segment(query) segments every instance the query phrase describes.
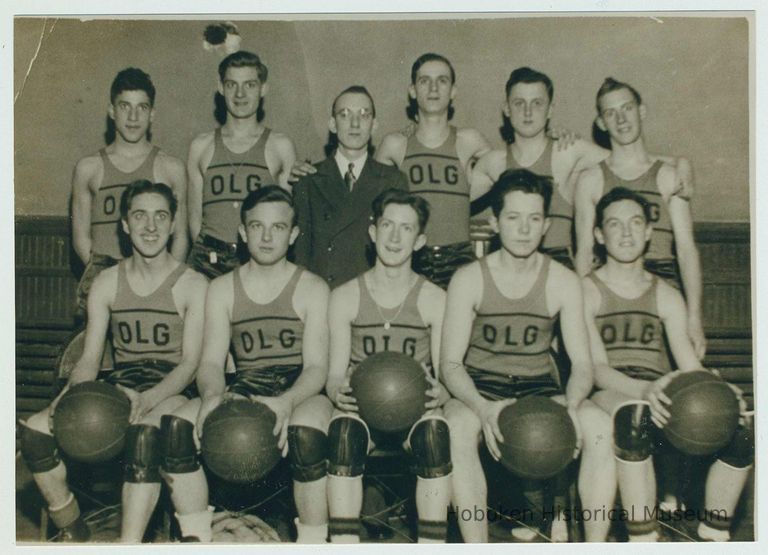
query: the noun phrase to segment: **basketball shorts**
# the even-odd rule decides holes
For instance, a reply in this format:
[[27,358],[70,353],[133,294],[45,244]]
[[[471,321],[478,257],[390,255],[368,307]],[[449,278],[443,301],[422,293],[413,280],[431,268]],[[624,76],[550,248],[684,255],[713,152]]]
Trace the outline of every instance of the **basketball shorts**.
[[268,367],[255,369],[238,369],[233,379],[226,391],[247,397],[256,396],[274,397],[283,393],[291,387],[298,378],[302,370],[301,365],[276,365]]
[[518,399],[534,395],[552,397],[565,393],[562,388],[552,375],[546,374],[535,376],[513,376],[493,373],[468,367],[467,372],[474,383],[479,393],[485,398],[492,401],[498,401],[508,399]]
[[425,246],[414,254],[414,270],[418,273],[424,275],[428,280],[446,290],[453,275],[458,268],[474,261],[475,257],[474,249],[471,242],[467,241],[443,246]]
[[665,280],[670,285],[674,287],[679,291],[683,290],[681,277],[678,264],[675,259],[645,259],[644,264],[645,270],[658,276]]
[[194,243],[187,259],[187,264],[210,279],[212,279],[233,270],[240,265],[240,260],[237,243],[228,243],[206,235],[200,234]]
[[94,280],[103,270],[117,264],[118,260],[107,255],[103,255],[94,253],[86,266],[78,284],[76,292],[76,303],[77,301],[76,313],[77,317],[84,319],[87,311],[87,298]]
[[[114,369],[102,371],[99,375],[99,379],[114,385],[118,385],[135,390],[140,393],[149,390],[161,381],[176,367],[175,363],[163,360],[146,359],[138,361],[125,362],[116,364]],[[179,394],[191,399],[199,396],[196,386],[193,382]]]
[[628,377],[635,379],[646,381],[654,381],[662,377],[669,372],[638,366],[623,366],[615,368]]

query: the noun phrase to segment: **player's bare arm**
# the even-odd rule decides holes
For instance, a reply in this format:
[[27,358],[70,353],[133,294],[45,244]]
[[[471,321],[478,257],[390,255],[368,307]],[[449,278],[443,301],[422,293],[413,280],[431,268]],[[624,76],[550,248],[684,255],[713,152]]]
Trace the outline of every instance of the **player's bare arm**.
[[601,302],[601,294],[594,282],[587,278],[582,278],[582,289],[584,296],[586,329],[589,340],[590,353],[593,361],[595,385],[601,389],[620,392],[633,399],[642,399],[648,382],[630,377],[610,366],[606,350],[596,324],[596,318]]
[[592,270],[593,261],[595,208],[603,189],[603,176],[599,167],[592,167],[583,171],[579,175],[574,194],[575,227],[576,241],[575,267],[578,275],[585,276]]
[[296,161],[296,154],[295,147],[292,141],[286,134],[274,132],[269,135],[265,149],[265,157],[270,174],[274,177],[278,185],[290,191],[292,186],[289,180],[291,176],[291,171]]
[[99,155],[85,157],[78,161],[73,171],[72,186],[72,222],[73,248],[84,265],[88,263],[92,255],[91,220],[91,207],[95,188],[103,176],[103,164]]
[[178,208],[175,218],[175,226],[171,253],[178,261],[185,261],[189,243],[188,235],[187,200],[187,178],[185,166],[182,161],[161,151],[158,155],[155,162],[156,172],[156,181],[169,185],[172,189],[178,202]]
[[693,370],[702,368],[701,363],[695,352],[694,347],[688,335],[685,301],[681,293],[660,279],[657,290],[657,307],[658,313],[664,324],[665,333],[678,370]]
[[457,130],[456,139],[456,148],[460,163],[465,173],[470,184],[470,196],[472,199],[480,197],[473,190],[474,187],[472,175],[475,168],[481,158],[486,154],[491,151],[491,145],[482,134],[478,130],[471,128],[461,128]]
[[417,302],[417,307],[422,318],[430,328],[430,348],[433,372],[427,376],[431,386],[427,393],[431,397],[426,406],[430,409],[442,406],[450,397],[447,390],[440,382],[439,361],[443,319],[445,309],[446,293],[439,287],[427,281],[420,292]]
[[481,156],[474,166],[471,173],[467,173],[470,184],[470,200],[474,200],[483,196],[489,191],[500,174],[504,171],[506,164],[506,150],[502,149],[495,149],[487,152]]
[[569,357],[571,361],[571,375],[567,385],[565,394],[568,407],[572,409],[578,408],[582,401],[588,397],[593,387],[594,381],[592,361],[589,349],[589,339],[585,329],[584,304],[580,282],[576,274],[558,263],[553,262],[550,266],[551,270],[546,285],[546,290],[550,313],[559,311],[561,334]]
[[202,226],[202,206],[204,179],[204,173],[214,153],[214,132],[207,132],[196,137],[190,145],[187,166],[188,185],[187,190],[187,216],[189,228],[189,235],[192,241],[196,241]]
[[345,410],[355,410],[356,406],[349,394],[351,390],[348,381],[348,373],[351,351],[351,324],[357,313],[359,305],[360,293],[357,280],[351,280],[338,287],[330,294],[328,314],[328,326],[330,332],[328,379],[326,385],[326,392],[331,401],[338,407]]
[[375,152],[375,160],[381,163],[394,166],[400,168],[404,160],[405,154],[407,147],[407,139],[401,132],[395,132],[386,135]]

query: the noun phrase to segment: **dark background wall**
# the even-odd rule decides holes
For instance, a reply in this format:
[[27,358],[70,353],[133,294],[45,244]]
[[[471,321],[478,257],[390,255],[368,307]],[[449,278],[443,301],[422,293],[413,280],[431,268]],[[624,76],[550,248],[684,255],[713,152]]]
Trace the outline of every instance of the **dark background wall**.
[[[270,69],[270,91],[265,103],[267,124],[292,136],[301,158],[320,159],[327,134],[328,109],[333,96],[350,83],[366,84],[376,99],[379,121],[376,143],[386,131],[403,128],[410,64],[425,51],[441,52],[453,61],[458,75],[455,123],[480,129],[496,146],[502,144],[498,132],[504,83],[511,69],[528,64],[549,74],[555,82],[555,123],[589,137],[594,113],[594,95],[603,78],[610,75],[636,85],[649,109],[646,136],[650,150],[688,156],[696,169],[697,194],[692,207],[697,221],[747,221],[749,217],[749,152],[748,21],[743,18],[617,17],[523,18],[448,20],[415,20],[394,21],[236,21],[243,39],[242,47],[259,53]],[[189,142],[196,134],[214,127],[213,100],[220,54],[202,49],[202,32],[208,21],[31,19],[16,19],[14,40],[15,54],[15,198],[17,215],[67,215],[71,172],[77,159],[103,146],[109,84],[117,71],[134,64],[151,74],[158,91],[153,141],[184,160]]]

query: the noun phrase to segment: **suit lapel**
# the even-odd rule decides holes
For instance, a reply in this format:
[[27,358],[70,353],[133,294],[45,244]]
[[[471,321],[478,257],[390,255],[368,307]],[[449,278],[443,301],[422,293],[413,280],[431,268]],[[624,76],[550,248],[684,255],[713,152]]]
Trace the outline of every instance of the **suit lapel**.
[[[340,215],[337,225],[337,229],[343,229],[359,218],[361,214],[368,216],[371,212],[371,207],[372,203],[380,189],[376,186],[380,173],[376,163],[369,154],[367,160],[352,192],[347,194],[345,198],[345,204],[340,211]],[[343,180],[341,182],[344,186],[346,191],[346,185]]]

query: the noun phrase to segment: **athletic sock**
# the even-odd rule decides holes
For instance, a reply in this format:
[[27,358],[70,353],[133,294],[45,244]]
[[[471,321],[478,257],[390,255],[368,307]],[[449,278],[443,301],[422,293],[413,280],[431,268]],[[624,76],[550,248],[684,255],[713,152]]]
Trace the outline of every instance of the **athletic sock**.
[[658,524],[655,519],[651,519],[647,520],[628,520],[626,524],[629,534],[629,542],[655,542],[659,540]]
[[697,532],[701,539],[708,541],[730,541],[730,536],[731,517],[722,516],[719,511],[706,510],[704,520],[700,522]]
[[328,524],[314,525],[309,525],[301,523],[298,517],[294,519],[297,532],[297,538],[296,543],[307,544],[313,544],[326,543],[327,541],[329,526]]
[[360,543],[360,518],[338,518],[330,517],[328,527],[330,535],[331,543]]
[[447,520],[436,521],[434,520],[425,520],[419,519],[418,524],[418,543],[445,543],[447,534]]
[[90,531],[87,525],[82,518],[79,506],[74,494],[70,493],[69,497],[65,503],[56,507],[49,507],[48,512],[52,521],[61,532],[61,540],[68,542],[86,542],[90,537]]
[[177,513],[175,515],[178,521],[182,537],[190,541],[194,537],[198,541],[208,543],[212,541],[212,521],[214,506],[208,506],[207,510],[182,515]]

